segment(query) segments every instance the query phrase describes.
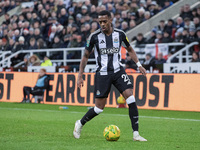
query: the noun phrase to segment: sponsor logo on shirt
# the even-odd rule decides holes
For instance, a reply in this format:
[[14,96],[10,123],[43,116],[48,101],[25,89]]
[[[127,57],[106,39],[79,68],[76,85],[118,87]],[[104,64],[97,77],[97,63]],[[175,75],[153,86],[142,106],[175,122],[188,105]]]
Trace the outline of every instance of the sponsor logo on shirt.
[[118,53],[119,52],[119,48],[118,48],[112,47],[114,48],[104,48],[100,49],[100,51],[101,55],[108,54]]

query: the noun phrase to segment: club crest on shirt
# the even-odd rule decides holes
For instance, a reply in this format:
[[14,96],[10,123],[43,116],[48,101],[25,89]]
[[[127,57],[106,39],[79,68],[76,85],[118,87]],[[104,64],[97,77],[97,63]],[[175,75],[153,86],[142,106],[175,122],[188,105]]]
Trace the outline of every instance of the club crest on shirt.
[[114,38],[114,43],[118,43],[119,41],[117,37]]

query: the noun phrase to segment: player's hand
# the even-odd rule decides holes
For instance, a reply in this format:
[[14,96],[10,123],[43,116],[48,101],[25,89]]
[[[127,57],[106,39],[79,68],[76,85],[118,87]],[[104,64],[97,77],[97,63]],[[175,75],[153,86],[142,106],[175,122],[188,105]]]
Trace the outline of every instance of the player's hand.
[[82,85],[83,87],[83,78],[82,77],[78,77],[77,83],[77,87],[80,88],[81,88]]
[[141,73],[145,76],[146,74],[146,69],[144,67],[140,66],[139,69]]

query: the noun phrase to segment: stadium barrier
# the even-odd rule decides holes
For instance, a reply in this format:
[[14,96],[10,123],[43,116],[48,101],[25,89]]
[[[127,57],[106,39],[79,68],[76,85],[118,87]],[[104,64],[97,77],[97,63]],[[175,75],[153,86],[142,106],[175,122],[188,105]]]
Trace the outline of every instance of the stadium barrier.
[[[200,101],[199,96],[200,74],[147,74],[147,76],[143,76],[140,74],[129,74],[129,77],[133,84],[133,92],[135,96],[138,107],[142,109],[174,110],[183,111],[196,111],[200,112]],[[80,89],[78,89],[76,84],[78,76],[78,73],[49,73],[50,77],[50,81],[49,92],[46,92],[44,99],[45,99],[45,104],[73,105],[86,106],[94,106],[94,96],[93,92],[94,88],[94,73],[85,73],[83,77],[84,81],[84,86]],[[38,73],[6,72],[0,72],[0,102],[21,102],[23,95],[23,86],[34,86],[38,77]],[[111,92],[107,100],[106,107],[117,107],[117,103],[116,98],[120,95],[116,88],[112,87]]]

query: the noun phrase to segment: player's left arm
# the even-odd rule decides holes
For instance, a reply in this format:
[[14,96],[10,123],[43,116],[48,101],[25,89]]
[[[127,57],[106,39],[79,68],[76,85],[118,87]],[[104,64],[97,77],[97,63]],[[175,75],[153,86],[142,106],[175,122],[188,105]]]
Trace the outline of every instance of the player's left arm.
[[131,46],[130,46],[126,48],[129,54],[129,55],[139,68],[140,72],[144,75],[146,75],[146,69],[142,66],[137,57],[136,53]]
[[129,55],[134,62],[135,62],[138,67],[140,71],[143,75],[146,75],[146,69],[144,68],[143,67],[139,61],[137,56],[136,53],[131,46],[127,37],[123,31],[122,36],[122,40],[125,45],[125,47],[127,50],[129,54]]

